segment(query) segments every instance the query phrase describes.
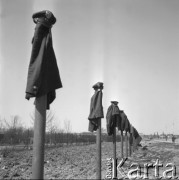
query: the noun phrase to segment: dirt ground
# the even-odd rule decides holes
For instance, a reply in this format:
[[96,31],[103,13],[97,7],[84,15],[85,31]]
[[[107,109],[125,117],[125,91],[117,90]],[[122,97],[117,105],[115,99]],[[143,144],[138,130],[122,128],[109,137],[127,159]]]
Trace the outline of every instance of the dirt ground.
[[[44,178],[47,179],[95,179],[96,175],[96,147],[95,143],[90,145],[78,146],[59,147],[53,148],[49,148],[45,150],[44,173]],[[164,167],[168,163],[172,163],[176,165],[176,176],[179,176],[179,144],[175,144],[159,140],[142,140],[142,147],[140,147],[134,152],[133,152],[132,156],[128,158],[123,167],[124,172],[127,173],[130,169],[130,165],[133,163],[137,163],[141,165],[141,166],[145,163],[155,163],[157,159],[164,165],[163,169],[160,169],[160,176],[167,169],[171,169]],[[0,163],[0,179],[30,179],[32,174],[31,170],[32,162],[32,150],[27,150],[19,151],[10,151],[5,153],[5,158],[1,154]],[[107,159],[112,157],[113,153],[112,147],[112,143],[108,142],[102,142],[102,178],[106,180],[107,168]],[[120,152],[120,144],[118,141],[117,146],[117,158],[121,161]],[[154,167],[149,172],[149,178],[154,180]],[[118,173],[117,179],[121,178],[120,173]],[[125,154],[125,147],[124,149],[124,156]]]

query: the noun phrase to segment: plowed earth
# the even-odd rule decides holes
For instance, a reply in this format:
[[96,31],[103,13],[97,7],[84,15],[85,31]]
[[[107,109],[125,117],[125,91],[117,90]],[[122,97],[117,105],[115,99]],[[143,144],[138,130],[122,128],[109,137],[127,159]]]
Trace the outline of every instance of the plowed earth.
[[[80,146],[75,145],[71,146],[59,147],[48,148],[45,150],[44,173],[44,178],[47,179],[95,179],[96,175],[96,147],[95,143],[90,145],[86,145]],[[136,151],[132,153],[132,156],[128,158],[123,167],[125,174],[130,170],[130,165],[133,163],[137,163],[142,166],[146,163],[155,163],[157,159],[162,163],[164,167],[160,169],[160,174],[162,177],[162,173],[168,168],[165,167],[167,163],[172,163],[176,165],[176,176],[179,176],[179,144],[174,144],[170,142],[167,142],[156,140],[147,141],[143,140],[142,143],[142,147],[139,147]],[[0,179],[30,179],[32,174],[31,170],[32,162],[32,150],[7,150],[5,157],[1,155],[0,162]],[[102,142],[102,178],[105,179],[107,172],[107,159],[113,157],[112,143],[108,142]],[[118,141],[116,151],[117,149],[117,158],[121,161],[121,155],[120,151],[121,149],[120,144]],[[154,167],[149,172],[149,178],[154,180]],[[117,179],[122,177],[118,171]],[[124,148],[124,156],[125,154],[125,146]]]

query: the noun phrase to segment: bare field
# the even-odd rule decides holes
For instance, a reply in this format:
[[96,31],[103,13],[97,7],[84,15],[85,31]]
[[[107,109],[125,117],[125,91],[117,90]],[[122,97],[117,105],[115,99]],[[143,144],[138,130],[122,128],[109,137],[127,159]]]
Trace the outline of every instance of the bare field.
[[[44,178],[47,179],[95,179],[96,175],[96,163],[96,147],[95,143],[90,145],[78,146],[72,145],[74,146],[59,147],[49,148],[45,150],[44,173]],[[133,163],[138,163],[141,165],[145,163],[154,163],[158,159],[164,165],[163,170],[161,167],[160,175],[166,169],[165,166],[168,163],[172,163],[176,165],[177,176],[179,176],[179,145],[167,142],[161,142],[152,140],[150,141],[143,141],[141,145],[146,146],[146,149],[140,147],[139,149],[132,154],[124,164],[123,168],[126,173],[130,170],[130,165]],[[32,154],[32,150],[25,150],[17,151],[8,151],[5,157],[1,157],[0,166],[0,179],[31,179]],[[102,177],[104,180],[106,176],[107,168],[106,164],[107,162],[107,158],[112,158],[112,143],[108,142],[102,142]],[[117,157],[120,162],[120,143],[117,143]],[[149,173],[151,178],[154,174],[153,168]],[[121,178],[119,172],[118,174],[118,178]],[[125,146],[124,148],[124,155],[125,153]]]

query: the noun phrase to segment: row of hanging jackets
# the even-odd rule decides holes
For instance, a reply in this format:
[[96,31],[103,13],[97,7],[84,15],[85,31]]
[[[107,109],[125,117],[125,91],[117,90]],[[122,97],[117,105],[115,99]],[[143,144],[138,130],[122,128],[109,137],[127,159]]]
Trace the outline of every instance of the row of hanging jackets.
[[[123,132],[124,131],[130,133],[129,141],[131,145],[137,139],[141,141],[141,138],[138,132],[130,123],[124,111],[120,110],[117,104],[119,103],[116,101],[111,101],[111,105],[108,108],[106,116],[106,123],[107,133],[109,136],[113,135],[114,131],[114,128],[117,127],[119,131]],[[96,89],[94,94],[91,99],[90,109],[90,113],[88,118],[89,122],[89,125],[88,130],[91,132],[96,131],[98,127],[98,120],[105,117],[104,116],[102,102],[102,98],[103,94],[99,87],[102,86],[102,83],[98,83],[93,86],[94,89],[95,87],[98,89]]]
[[120,110],[118,106],[117,107],[118,102],[116,101],[112,101],[110,106],[109,107],[107,111],[106,118],[106,120],[107,132],[109,136],[114,134],[114,128],[118,128],[118,130],[122,132],[124,131],[129,133],[130,134],[129,139],[129,141],[131,145],[135,143],[140,143],[141,139],[142,139],[139,134],[135,127],[132,126],[129,121],[124,111]]
[[121,131],[125,131],[130,132],[130,124],[128,119],[125,113],[123,112],[125,111],[120,110],[118,106],[117,107],[117,103],[112,103],[109,107],[107,111],[106,117],[106,121],[107,131],[108,135],[112,135],[114,130],[114,127],[116,127]]

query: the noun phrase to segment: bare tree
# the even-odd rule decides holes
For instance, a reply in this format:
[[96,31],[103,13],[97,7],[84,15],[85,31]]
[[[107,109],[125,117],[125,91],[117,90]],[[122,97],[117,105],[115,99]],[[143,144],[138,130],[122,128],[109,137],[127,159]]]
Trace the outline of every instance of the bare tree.
[[103,134],[107,133],[107,130],[105,128],[101,127],[101,133]]
[[[55,114],[54,113],[52,110],[48,110],[46,113],[46,130],[47,132],[52,131],[50,130],[55,128],[53,127],[54,125]],[[34,124],[35,118],[35,111],[32,111],[34,112],[30,113],[31,121],[32,124]]]
[[4,126],[6,130],[7,139],[8,137],[9,139],[11,144],[18,143],[20,142],[20,137],[21,137],[23,132],[23,128],[21,123],[20,121],[20,117],[17,115],[13,115],[15,116],[11,116],[9,121],[7,121],[4,117]]
[[3,123],[3,118],[0,117],[0,143],[1,143],[4,137],[4,133],[5,129]]
[[50,126],[49,127],[49,131],[48,131],[50,134],[50,144],[52,144],[52,141],[55,145],[56,143],[56,134],[58,131],[58,129],[54,122],[50,124],[52,125]]
[[[50,142],[51,145],[53,143],[56,144],[56,133],[58,132],[58,128],[56,123],[55,120],[56,119],[55,114],[52,110],[48,110],[46,113],[46,132],[47,134],[46,139],[47,137],[46,142]],[[31,119],[31,123],[34,124],[35,116],[35,111],[33,111],[30,115]]]
[[14,129],[21,126],[20,119],[21,118],[17,115],[13,116],[11,116],[10,119],[10,121],[7,121],[4,117],[4,121],[5,127],[9,129],[9,128]]
[[70,120],[66,120],[68,119],[64,120],[64,130],[66,134],[66,142],[68,146],[69,140],[69,133],[71,132],[72,128]]
[[[2,132],[4,128],[3,119],[1,116],[0,118],[0,129]],[[5,119],[6,118],[4,118],[4,119]]]
[[64,119],[64,130],[66,133],[70,133],[72,129],[71,122],[71,121],[66,119],[65,121]]

